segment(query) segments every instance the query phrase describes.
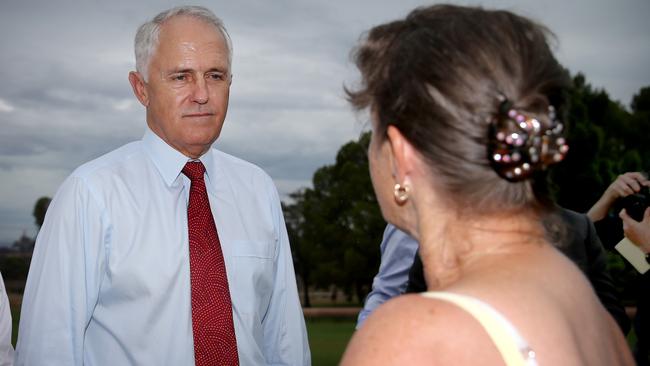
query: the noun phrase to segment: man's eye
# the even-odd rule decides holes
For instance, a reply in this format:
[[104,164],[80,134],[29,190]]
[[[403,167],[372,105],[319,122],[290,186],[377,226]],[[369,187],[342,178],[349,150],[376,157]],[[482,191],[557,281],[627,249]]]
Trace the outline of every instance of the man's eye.
[[181,74],[177,75],[172,76],[172,80],[177,81],[186,81],[187,79],[187,75]]
[[223,79],[223,75],[220,73],[209,73],[208,76],[209,79],[214,80],[221,80]]

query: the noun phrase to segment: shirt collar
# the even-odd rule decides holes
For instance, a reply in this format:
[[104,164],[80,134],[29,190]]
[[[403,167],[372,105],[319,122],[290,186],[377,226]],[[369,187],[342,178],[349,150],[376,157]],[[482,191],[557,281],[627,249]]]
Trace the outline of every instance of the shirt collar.
[[149,155],[167,185],[171,186],[181,172],[187,162],[193,160],[200,160],[205,166],[208,178],[215,167],[214,157],[208,152],[197,159],[191,159],[181,153],[169,145],[152,131],[149,127],[146,127],[145,133],[142,139],[142,143],[144,144],[145,150]]

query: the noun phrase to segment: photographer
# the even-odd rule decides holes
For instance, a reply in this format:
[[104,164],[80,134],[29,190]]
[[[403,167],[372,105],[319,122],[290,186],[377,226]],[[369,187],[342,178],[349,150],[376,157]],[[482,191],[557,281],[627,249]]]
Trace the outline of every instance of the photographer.
[[[650,198],[648,189],[650,182],[645,175],[639,172],[629,172],[619,176],[606,190],[600,198],[587,213],[594,223],[597,232],[603,243],[608,249],[612,248],[625,236],[640,247],[646,253],[650,252],[650,209],[647,209],[647,203]],[[648,353],[650,349],[650,271],[638,277],[635,284],[637,297],[637,310],[633,324],[637,339],[634,355],[639,366],[650,365],[648,358]]]

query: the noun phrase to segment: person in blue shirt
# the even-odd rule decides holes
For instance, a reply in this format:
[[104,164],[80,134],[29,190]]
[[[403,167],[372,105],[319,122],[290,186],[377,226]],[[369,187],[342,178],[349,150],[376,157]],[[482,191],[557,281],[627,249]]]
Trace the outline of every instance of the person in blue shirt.
[[[190,6],[174,8],[161,13],[140,27],[135,38],[136,70],[128,75],[136,97],[146,109],[147,126],[142,140],[130,143],[79,167],[65,180],[53,199],[37,239],[23,299],[16,356],[16,365],[195,365],[195,359],[191,295],[190,254],[188,239],[188,204],[192,184],[184,169],[188,162],[204,166],[204,185],[220,243],[233,308],[222,317],[232,317],[239,365],[310,365],[310,355],[304,320],[298,296],[288,239],[277,191],[270,177],[256,166],[210,147],[220,134],[227,111],[231,81],[232,45],[222,22],[207,8]],[[218,358],[212,364],[223,364]]]
[[368,316],[379,306],[391,298],[404,293],[406,291],[409,277],[409,271],[413,265],[418,246],[417,242],[407,234],[388,223],[384,232],[380,248],[381,257],[379,270],[373,281],[371,290],[364,301],[364,305],[358,316],[356,328],[360,328]]

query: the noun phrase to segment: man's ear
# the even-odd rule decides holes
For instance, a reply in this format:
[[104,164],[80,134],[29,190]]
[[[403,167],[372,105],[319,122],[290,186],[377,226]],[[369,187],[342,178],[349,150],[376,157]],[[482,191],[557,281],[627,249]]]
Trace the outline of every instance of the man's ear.
[[128,78],[131,85],[134,93],[137,98],[143,106],[148,107],[149,102],[149,98],[146,86],[144,79],[140,73],[135,71],[131,71]]
[[415,150],[413,146],[395,126],[389,125],[387,129],[387,136],[390,145],[392,158],[391,159],[394,178],[397,183],[403,184],[409,181],[415,165]]

